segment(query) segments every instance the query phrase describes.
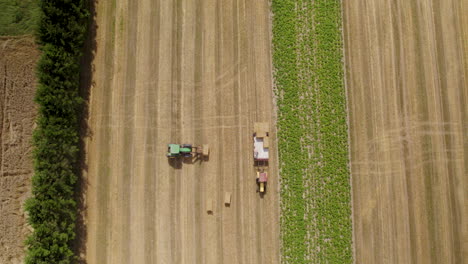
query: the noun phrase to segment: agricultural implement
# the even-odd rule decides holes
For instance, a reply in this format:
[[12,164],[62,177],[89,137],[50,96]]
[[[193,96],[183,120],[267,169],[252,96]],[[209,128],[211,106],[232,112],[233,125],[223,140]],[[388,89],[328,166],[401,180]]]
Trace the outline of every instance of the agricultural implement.
[[267,172],[266,172],[262,170],[257,170],[257,176],[256,180],[259,186],[259,191],[260,193],[264,193],[266,188],[266,185],[268,178]]
[[209,145],[205,144],[201,146],[193,146],[190,144],[168,144],[168,150],[166,156],[169,158],[176,158],[185,157],[183,158],[200,157],[207,158],[209,155]]
[[254,166],[256,169],[256,181],[259,186],[259,191],[262,195],[266,190],[266,186],[268,179],[268,172],[267,174],[269,155],[269,128],[268,123],[255,123],[254,126],[253,140],[254,146],[253,156],[254,160]]

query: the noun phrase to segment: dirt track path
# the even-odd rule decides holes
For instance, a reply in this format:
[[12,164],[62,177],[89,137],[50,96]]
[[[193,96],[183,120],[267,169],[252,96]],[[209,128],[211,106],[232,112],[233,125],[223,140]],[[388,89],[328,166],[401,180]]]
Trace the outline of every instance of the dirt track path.
[[467,59],[468,27],[466,21],[467,1],[448,0],[444,1],[392,1],[388,0],[370,1],[344,1],[344,25],[348,92],[350,116],[355,249],[356,263],[466,263],[468,259],[468,213],[467,208],[468,190],[468,63]]
[[[251,136],[254,121],[274,122],[271,81],[269,10],[267,1],[170,1],[145,0],[122,2],[100,1],[97,5],[97,51],[94,62],[94,84],[91,90],[89,123],[91,134],[87,141],[87,235],[86,258],[87,264],[168,263],[279,263],[279,226],[278,181],[276,159],[271,161],[269,191],[262,200],[256,192],[255,176],[251,156]],[[210,144],[212,151],[208,162],[169,164],[165,155],[166,147],[169,142],[179,143]],[[206,199],[215,201],[214,215],[208,215],[205,210]],[[231,207],[224,207],[223,200],[225,190],[233,193]],[[276,145],[272,145],[273,158],[276,154]]]

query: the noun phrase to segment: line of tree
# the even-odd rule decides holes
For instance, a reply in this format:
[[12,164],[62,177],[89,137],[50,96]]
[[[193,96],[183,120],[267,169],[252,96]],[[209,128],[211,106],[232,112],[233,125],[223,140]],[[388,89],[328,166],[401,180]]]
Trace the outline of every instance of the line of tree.
[[28,222],[33,229],[32,234],[26,240],[27,251],[25,261],[28,264],[74,263],[77,259],[72,246],[76,236],[77,203],[75,191],[79,173],[78,161],[79,155],[79,131],[80,117],[83,101],[79,94],[80,70],[80,61],[87,32],[90,14],[87,0],[40,0],[41,16],[37,31],[37,38],[42,54],[37,67],[38,85],[35,100],[39,107],[37,125],[33,135],[34,174],[32,178],[32,196],[25,202],[25,208],[28,214]]

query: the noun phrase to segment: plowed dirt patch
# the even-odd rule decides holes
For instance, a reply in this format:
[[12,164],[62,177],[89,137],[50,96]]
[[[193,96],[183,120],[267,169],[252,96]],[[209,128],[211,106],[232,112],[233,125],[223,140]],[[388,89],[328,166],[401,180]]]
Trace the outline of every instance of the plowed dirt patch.
[[35,71],[39,53],[33,39],[29,37],[19,37],[15,38],[1,37],[0,42],[0,136],[1,140],[0,145],[0,263],[17,264],[21,263],[24,255],[24,240],[30,232],[27,226],[23,206],[25,199],[30,195],[32,170],[33,166],[31,154],[31,137],[36,115],[36,106],[33,101],[36,88],[36,82]]

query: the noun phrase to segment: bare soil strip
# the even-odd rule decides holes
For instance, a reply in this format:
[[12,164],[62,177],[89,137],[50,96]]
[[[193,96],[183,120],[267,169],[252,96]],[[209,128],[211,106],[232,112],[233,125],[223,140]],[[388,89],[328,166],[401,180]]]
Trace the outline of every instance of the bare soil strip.
[[392,1],[388,0],[368,1],[344,1],[344,32],[346,57],[347,85],[350,117],[355,259],[356,263],[465,263],[468,259],[468,213],[467,209],[468,189],[468,94],[467,47],[468,39],[466,18],[466,2],[453,0],[443,1]]
[[33,38],[29,37],[0,37],[0,44],[0,139],[0,259],[0,263],[18,264],[23,263],[24,251],[24,241],[30,232],[26,223],[26,218],[23,208],[24,201],[29,197],[31,188],[31,177],[33,173],[33,168],[31,138],[37,110],[33,100],[36,89],[36,78],[35,74],[36,64],[39,57],[39,52]]
[[[267,1],[217,1],[213,0],[177,1],[146,0],[142,1],[100,1],[97,5],[97,50],[94,63],[94,84],[91,90],[89,126],[92,134],[87,140],[87,229],[86,260],[88,264],[167,263],[279,263],[279,210],[278,173],[275,159],[271,160],[268,192],[262,199],[256,192],[255,174],[253,168],[251,135],[255,121],[267,121],[274,125],[271,78],[269,9]],[[168,143],[210,144],[211,151],[209,162],[181,162],[169,163],[165,155]],[[232,192],[232,203],[229,208],[223,205],[223,196],[226,191]],[[214,200],[214,214],[206,214],[205,202],[209,199]],[[272,144],[272,156],[276,157],[276,145]]]

